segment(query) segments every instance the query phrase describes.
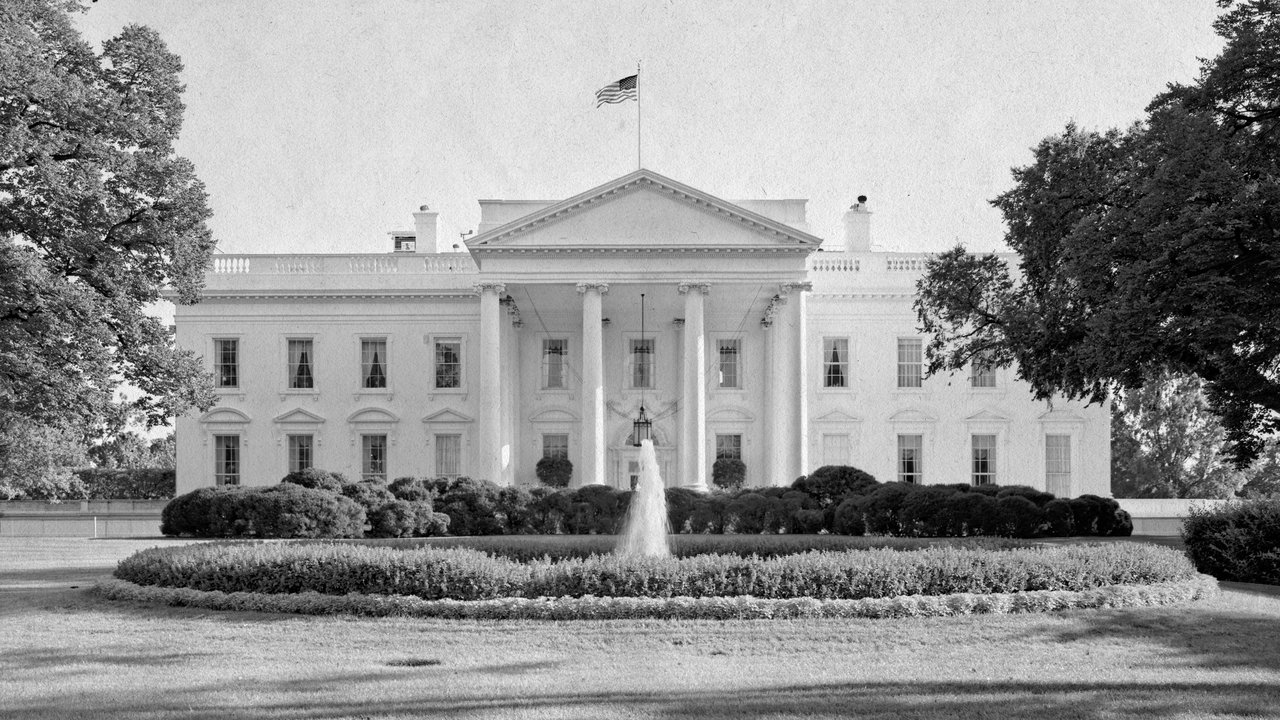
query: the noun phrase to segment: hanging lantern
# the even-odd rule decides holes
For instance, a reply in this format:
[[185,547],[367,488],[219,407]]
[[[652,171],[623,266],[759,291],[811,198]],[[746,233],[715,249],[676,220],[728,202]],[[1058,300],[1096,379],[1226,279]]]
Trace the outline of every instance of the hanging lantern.
[[637,418],[633,422],[633,435],[634,446],[638,447],[641,446],[643,440],[652,440],[652,423],[647,417],[644,406],[641,404]]

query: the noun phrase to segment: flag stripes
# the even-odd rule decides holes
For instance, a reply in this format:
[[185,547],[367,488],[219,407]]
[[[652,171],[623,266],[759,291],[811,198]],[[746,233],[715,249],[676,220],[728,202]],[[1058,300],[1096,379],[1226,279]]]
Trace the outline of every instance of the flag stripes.
[[597,108],[606,103],[611,104],[621,103],[629,99],[637,101],[637,75],[632,75],[605,86],[596,92]]

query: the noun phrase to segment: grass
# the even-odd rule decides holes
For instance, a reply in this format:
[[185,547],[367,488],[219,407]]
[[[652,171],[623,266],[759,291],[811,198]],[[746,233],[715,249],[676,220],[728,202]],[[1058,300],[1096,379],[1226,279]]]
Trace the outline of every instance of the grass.
[[136,549],[183,541],[0,539],[0,718],[548,718],[722,718],[929,717],[1148,718],[1275,717],[1280,703],[1280,598],[1269,588],[1234,586],[1214,600],[1183,607],[904,621],[460,622],[282,616],[115,604],[89,597],[83,589]]

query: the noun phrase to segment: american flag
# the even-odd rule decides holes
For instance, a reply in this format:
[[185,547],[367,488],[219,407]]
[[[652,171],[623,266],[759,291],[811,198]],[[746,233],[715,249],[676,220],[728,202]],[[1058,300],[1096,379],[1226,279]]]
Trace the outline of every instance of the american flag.
[[597,91],[597,108],[606,103],[612,104],[621,103],[628,99],[637,100],[637,75],[632,75],[609,84]]

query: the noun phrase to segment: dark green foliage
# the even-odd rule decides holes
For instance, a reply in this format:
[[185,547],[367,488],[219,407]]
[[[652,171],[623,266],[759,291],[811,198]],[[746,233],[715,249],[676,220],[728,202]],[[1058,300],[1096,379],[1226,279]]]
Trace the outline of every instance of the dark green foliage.
[[409,501],[435,500],[435,496],[422,479],[411,477],[403,477],[393,480],[388,486],[388,490],[398,499]]
[[306,488],[322,490],[340,494],[345,486],[351,483],[342,473],[315,468],[309,468],[287,474],[280,482],[295,484]]
[[567,492],[555,490],[551,488],[542,487],[531,489],[530,494],[530,504],[529,511],[531,529],[538,534],[557,534],[563,530],[570,507],[570,496]]
[[998,535],[1005,536],[1027,538],[1037,536],[1041,527],[1045,521],[1045,514],[1042,509],[1024,495],[1020,494],[1005,495],[1001,492],[997,497],[996,503],[1000,517],[1000,526]]
[[572,478],[573,465],[569,458],[561,456],[552,456],[540,459],[535,466],[535,475],[544,485],[554,488],[567,488]]
[[576,534],[610,534],[618,531],[628,505],[630,496],[630,492],[621,492],[611,487],[600,485],[589,485],[577,489],[570,494],[568,514],[566,518],[566,528],[568,532]]
[[688,531],[688,524],[696,507],[702,498],[702,494],[692,489],[669,487],[665,489],[665,493],[669,524],[673,533],[682,533]]
[[996,498],[1003,498],[1009,496],[1019,496],[1028,499],[1038,507],[1043,508],[1049,502],[1056,498],[1053,494],[1027,486],[989,486],[999,488],[996,494]]
[[1048,527],[1048,535],[1054,537],[1067,537],[1075,535],[1075,528],[1074,515],[1069,501],[1062,499],[1054,499],[1045,505],[1045,516]]
[[833,517],[832,531],[838,534],[858,536],[862,535],[866,532],[862,508],[863,498],[856,496],[849,496],[836,507]]
[[898,509],[898,523],[901,535],[922,537],[959,536],[963,534],[964,526],[956,522],[956,518],[949,505],[949,501],[955,494],[944,489],[927,486],[911,487]]
[[1132,519],[1129,513],[1122,509],[1118,509],[1115,513],[1115,522],[1110,533],[1111,536],[1124,537],[1132,536],[1134,528]]
[[372,537],[430,537],[446,534],[450,521],[448,515],[434,512],[430,500],[409,501],[397,499],[380,506],[369,517],[370,530],[368,534]]
[[730,498],[722,493],[710,493],[700,497],[689,519],[689,532],[694,534],[703,533],[720,534],[726,532],[727,510]]
[[867,495],[880,485],[872,475],[852,466],[822,466],[808,475],[797,478],[791,486],[796,490],[806,493],[823,508],[837,505],[848,495]]
[[867,550],[804,553],[776,556],[701,555],[668,559],[637,559],[606,555],[520,563],[469,549],[428,547],[412,550],[342,544],[291,543],[287,544],[201,544],[141,551],[119,563],[115,576],[139,584],[237,592],[295,593],[306,590],[335,595],[354,593],[474,600],[507,597],[579,597],[586,596],[672,597],[750,596],[760,598],[810,597],[824,599],[1088,589],[1118,584],[1145,584],[1193,579],[1196,572],[1182,552],[1147,544],[1079,546],[1002,550],[933,547],[910,552]]
[[74,474],[80,486],[76,494],[85,499],[163,499],[175,497],[176,475],[174,469],[116,469],[90,468],[75,471]]
[[396,500],[395,496],[388,490],[385,483],[375,480],[366,480],[355,483],[350,483],[341,487],[341,495],[354,501],[364,508],[367,514],[371,514],[383,506]]
[[501,488],[492,482],[463,477],[451,480],[442,478],[427,482],[427,486],[438,495],[435,505],[436,510],[450,516],[450,532],[455,535],[493,535],[502,534],[505,528],[499,515],[499,500]]
[[199,537],[239,537],[246,536],[269,537],[361,537],[366,519],[364,509],[349,499],[333,493],[285,483],[270,487],[237,487],[203,488],[177,497],[168,503],[162,512],[162,534]]
[[727,523],[732,532],[744,534],[775,533],[780,532],[785,526],[787,518],[787,506],[779,497],[771,497],[755,492],[744,492],[731,500],[726,507]]
[[499,492],[496,506],[496,510],[507,534],[517,535],[537,532],[536,525],[537,515],[532,506],[534,498],[530,491],[522,488],[514,487],[504,487]]
[[862,506],[867,533],[877,534],[898,535],[903,533],[900,515],[902,506],[917,487],[905,483],[893,482],[882,485],[866,496]]
[[712,467],[712,482],[718,488],[731,491],[740,489],[745,482],[746,470],[745,463],[739,458],[717,458]]
[[786,532],[792,534],[815,534],[825,529],[825,514],[823,510],[817,509],[807,509],[802,508],[791,511],[787,516]]
[[1182,535],[1189,556],[1199,570],[1222,580],[1280,585],[1280,499],[1269,498],[1234,502],[1213,507],[1194,507],[1184,522]]
[[1087,494],[1069,500],[1073,516],[1076,535],[1094,535],[1103,536],[1110,535],[1116,524],[1116,514],[1120,509],[1118,503],[1113,499]]

